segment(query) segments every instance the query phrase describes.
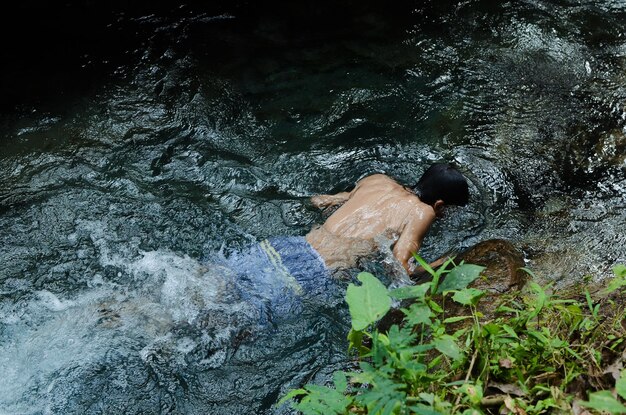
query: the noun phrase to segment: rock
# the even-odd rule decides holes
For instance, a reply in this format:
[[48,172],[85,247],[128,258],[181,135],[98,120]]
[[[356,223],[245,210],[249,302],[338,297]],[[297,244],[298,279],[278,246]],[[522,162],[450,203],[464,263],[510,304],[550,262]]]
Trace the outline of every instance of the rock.
[[[462,261],[471,264],[485,266],[480,278],[474,281],[470,286],[486,292],[478,304],[477,310],[483,314],[482,320],[488,320],[494,317],[494,313],[500,298],[503,294],[519,291],[526,281],[526,273],[520,269],[525,266],[523,253],[510,242],[502,239],[492,239],[474,245],[455,257],[455,263],[459,264]],[[404,315],[399,309],[392,309],[379,323],[378,328],[382,331],[387,330],[391,325],[400,323]],[[446,304],[446,316],[463,315],[468,313],[467,309],[447,299]],[[425,282],[431,277],[425,272],[412,277],[418,283]],[[406,307],[407,303],[401,306]]]
[[481,242],[466,250],[455,258],[455,263],[463,262],[484,266],[485,270],[481,274],[486,278],[481,278],[477,280],[471,285],[472,287],[500,294],[514,290],[520,289],[524,284],[526,277],[526,273],[520,268],[525,267],[523,253],[514,246],[511,242],[500,239],[493,239]]
[[481,242],[466,250],[455,258],[457,265],[461,261],[472,264],[480,265],[485,267],[480,278],[473,282],[470,287],[486,291],[479,303],[477,309],[484,315],[483,319],[492,319],[500,297],[504,294],[518,291],[524,286],[528,275],[521,268],[525,266],[523,253],[510,242],[502,239],[493,239]]

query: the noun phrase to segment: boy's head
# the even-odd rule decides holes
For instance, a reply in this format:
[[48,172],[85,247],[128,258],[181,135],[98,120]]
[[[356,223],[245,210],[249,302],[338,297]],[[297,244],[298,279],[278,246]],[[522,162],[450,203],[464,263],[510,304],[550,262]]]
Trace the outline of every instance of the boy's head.
[[468,184],[466,179],[453,165],[445,163],[436,163],[429,167],[418,181],[414,189],[421,201],[435,207],[435,204],[453,205],[464,206],[467,204],[469,197]]

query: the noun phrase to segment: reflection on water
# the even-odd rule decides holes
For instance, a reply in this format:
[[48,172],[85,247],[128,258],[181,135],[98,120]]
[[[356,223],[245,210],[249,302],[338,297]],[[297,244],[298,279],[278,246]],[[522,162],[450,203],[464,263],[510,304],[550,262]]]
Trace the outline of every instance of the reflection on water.
[[626,261],[625,208],[626,7],[620,2],[476,2],[423,2],[409,10],[383,11],[363,7],[317,28],[306,16],[324,16],[324,8],[274,10],[254,19],[240,7],[227,14],[185,9],[149,15],[116,14],[107,24],[117,40],[130,33],[127,51],[91,52],[90,60],[108,60],[97,86],[83,88],[88,75],[72,90],[70,77],[61,81],[68,93],[15,107],[0,118],[0,352],[0,413],[269,413],[281,392],[310,380],[323,381],[334,368],[343,367],[347,321],[340,288],[324,305],[306,303],[300,314],[267,328],[258,328],[259,308],[237,296],[237,272],[215,265],[214,257],[274,235],[302,235],[323,218],[307,202],[311,194],[343,190],[368,173],[384,172],[412,184],[432,161],[455,160],[471,180],[471,204],[433,226],[421,253],[428,258],[493,237],[510,239],[527,253],[531,268],[563,283],[590,273],[603,277],[613,263]]

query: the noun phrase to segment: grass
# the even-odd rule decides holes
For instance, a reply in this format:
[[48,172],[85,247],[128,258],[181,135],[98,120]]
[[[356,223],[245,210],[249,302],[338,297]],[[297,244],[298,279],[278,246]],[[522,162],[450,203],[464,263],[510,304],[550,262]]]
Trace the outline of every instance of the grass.
[[[626,413],[626,373],[623,369],[626,328],[624,324],[625,308],[622,298],[626,287],[626,266],[614,267],[615,276],[607,287],[592,294],[581,288],[557,295],[550,288],[531,281],[523,292],[502,296],[493,316],[484,316],[480,310],[483,291],[468,287],[481,273],[483,267],[467,264],[433,270],[420,258],[416,258],[432,277],[431,281],[420,285],[389,290],[371,274],[359,273],[360,285],[350,284],[346,296],[352,320],[349,353],[358,363],[358,370],[349,373],[337,371],[329,385],[309,384],[288,393],[279,404],[289,401],[292,407],[305,414],[410,414],[427,415],[450,414],[545,414]],[[379,330],[376,324],[391,310],[392,298],[401,302],[402,319],[385,331]]]

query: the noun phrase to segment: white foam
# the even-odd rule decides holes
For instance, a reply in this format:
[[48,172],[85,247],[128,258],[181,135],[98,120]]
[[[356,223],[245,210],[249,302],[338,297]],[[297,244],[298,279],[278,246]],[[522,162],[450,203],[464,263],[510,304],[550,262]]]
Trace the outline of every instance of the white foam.
[[159,302],[166,308],[175,321],[185,321],[192,324],[201,311],[220,301],[218,297],[218,287],[223,286],[224,282],[217,273],[207,273],[208,269],[198,261],[186,255],[180,256],[168,251],[157,250],[159,251],[144,252],[141,258],[129,265],[128,269],[132,275],[150,274],[154,277],[158,277],[163,282],[160,291]]
[[[81,223],[82,228],[87,228],[99,252],[99,259],[102,266],[115,265],[122,275],[115,282],[109,281],[100,274],[94,275],[83,293],[69,297],[47,290],[36,291],[32,299],[0,308],[0,321],[7,325],[0,346],[0,372],[4,378],[0,385],[0,403],[12,413],[44,413],[50,409],[47,395],[51,393],[60,399],[71,399],[76,382],[80,382],[83,368],[100,361],[114,349],[117,353],[140,353],[145,361],[150,354],[170,350],[167,359],[181,365],[186,365],[186,356],[198,347],[205,347],[213,352],[200,364],[213,367],[223,364],[228,355],[225,349],[238,328],[231,326],[232,315],[242,316],[254,312],[248,303],[226,303],[234,276],[233,271],[217,266],[208,267],[193,258],[164,250],[141,252],[133,258],[125,258],[109,249],[111,235],[105,235],[103,224],[96,221]],[[204,332],[199,338],[186,336],[180,337],[173,330],[177,324],[198,324],[198,320],[212,310],[225,313],[226,318],[215,321],[225,327],[211,327],[210,333]],[[140,352],[127,349],[129,342],[135,344],[139,342],[146,344]]]
[[36,293],[40,300],[41,305],[52,311],[61,311],[65,310],[75,304],[71,301],[66,300],[64,301],[60,300],[57,295],[51,292],[46,290],[38,291]]

